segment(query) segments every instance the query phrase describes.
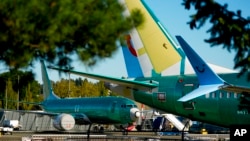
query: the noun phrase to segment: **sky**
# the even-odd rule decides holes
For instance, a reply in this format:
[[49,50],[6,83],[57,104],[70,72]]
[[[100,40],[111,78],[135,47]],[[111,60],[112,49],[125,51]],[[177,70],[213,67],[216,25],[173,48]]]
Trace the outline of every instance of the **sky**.
[[[190,10],[186,10],[182,4],[181,6],[182,0],[144,0],[147,4],[152,10],[156,16],[161,22],[173,38],[177,35],[181,35],[200,56],[206,61],[210,63],[228,68],[233,70],[234,64],[234,59],[235,53],[233,52],[229,53],[225,48],[223,50],[221,46],[212,47],[211,48],[209,44],[204,42],[204,39],[208,39],[211,35],[205,32],[212,26],[208,23],[200,29],[191,30],[186,22],[190,21],[190,15],[194,14],[195,11]],[[122,52],[121,48],[117,48],[119,49],[112,55],[112,57],[101,60],[99,60],[95,66],[90,68],[79,61],[75,60],[73,64],[74,70],[79,71],[115,77],[126,77],[127,75]],[[241,10],[244,17],[250,16],[249,0],[242,0],[238,1],[234,0],[218,0],[216,1],[222,4],[228,3],[228,9],[234,11]],[[57,71],[48,69],[48,74],[51,80],[58,81],[62,78],[68,79],[68,75],[64,74],[59,75]],[[35,77],[42,85],[41,74],[40,63],[35,64]],[[72,79],[80,77],[75,75],[69,75]]]

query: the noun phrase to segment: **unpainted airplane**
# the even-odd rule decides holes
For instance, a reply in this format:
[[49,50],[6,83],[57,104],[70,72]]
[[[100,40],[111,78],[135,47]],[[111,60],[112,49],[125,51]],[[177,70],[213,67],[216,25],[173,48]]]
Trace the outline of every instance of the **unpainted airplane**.
[[135,102],[127,98],[114,96],[102,97],[77,98],[63,98],[65,99],[60,98],[53,92],[44,62],[41,60],[41,65],[43,85],[44,101],[39,104],[45,112],[39,114],[43,114],[52,115],[55,117],[53,121],[53,125],[56,129],[61,130],[71,130],[75,124],[84,125],[89,125],[88,134],[89,135],[90,128],[93,123],[100,124],[109,124],[122,125],[124,129],[129,125],[137,120],[140,115],[140,111],[137,107]]
[[[145,21],[142,27],[132,29],[127,37],[127,47],[123,47],[123,50],[128,76],[133,76],[133,78],[117,78],[87,73],[71,70],[70,73],[107,82],[107,86],[113,91],[123,96],[157,109],[194,120],[208,123],[225,127],[230,127],[231,125],[250,124],[250,120],[249,107],[241,101],[248,100],[250,92],[250,85],[245,76],[238,78],[238,72],[218,66],[206,63],[186,42],[181,36],[176,36],[180,46],[177,45],[170,35],[156,17],[143,0],[120,0],[128,10],[124,12],[125,17],[129,12],[135,8],[139,9],[144,13]],[[59,68],[52,68],[61,71],[69,71]]]

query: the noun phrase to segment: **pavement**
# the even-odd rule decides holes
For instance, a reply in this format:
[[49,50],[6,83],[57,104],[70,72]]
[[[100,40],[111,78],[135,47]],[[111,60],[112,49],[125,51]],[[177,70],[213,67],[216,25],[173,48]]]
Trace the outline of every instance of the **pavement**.
[[[90,140],[107,141],[120,141],[118,140],[127,141],[139,141],[143,140],[145,141],[149,141],[154,140],[152,141],[168,140],[177,141],[182,140],[182,136],[180,135],[160,135],[154,132],[128,132],[128,135],[123,135],[122,132],[105,132],[103,133],[91,133],[90,138]],[[1,135],[0,137],[0,141],[29,141],[33,140],[40,141],[47,140],[60,141],[71,140],[69,141],[80,140],[88,140],[86,134],[84,133],[72,133],[72,132],[60,134],[56,133],[52,133],[46,132],[47,133],[39,132],[40,133],[35,132],[21,131],[17,131],[12,133],[12,135]],[[204,135],[200,134],[186,134],[184,139],[187,140],[229,140],[229,134],[208,134]]]

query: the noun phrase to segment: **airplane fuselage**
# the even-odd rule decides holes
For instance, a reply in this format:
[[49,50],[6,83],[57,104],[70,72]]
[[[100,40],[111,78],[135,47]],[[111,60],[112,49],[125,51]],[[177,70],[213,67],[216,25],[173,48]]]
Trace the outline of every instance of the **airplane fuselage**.
[[[130,90],[131,93],[134,100],[140,102],[157,109],[170,113],[178,115],[189,118],[193,120],[202,121],[208,123],[219,125],[224,127],[228,127],[235,124],[250,124],[250,115],[247,109],[240,109],[240,100],[243,95],[235,93],[230,93],[223,91],[219,90],[194,99],[190,101],[186,102],[182,102],[176,101],[182,97],[199,86],[198,81],[196,75],[181,75],[177,76],[168,76],[148,78],[139,78],[135,80],[140,81],[151,80],[159,82],[159,86],[157,90],[148,91],[148,92],[136,90]],[[246,77],[237,78],[237,74],[224,74],[219,76],[231,84],[236,84],[243,86],[249,86],[250,82],[246,82]],[[124,92],[123,95],[128,97],[128,90],[122,90]],[[121,94],[121,90],[116,92],[120,92],[118,93]]]
[[81,116],[86,117],[93,123],[106,124],[125,124],[133,122],[133,116],[131,119],[131,114],[135,114],[131,112],[131,108],[137,108],[136,104],[132,101],[128,99],[120,97],[100,97],[92,98],[94,97],[90,98],[69,98],[63,99],[47,100],[43,102],[43,108],[46,112],[57,113],[64,113],[71,114],[77,121],[77,118],[81,118]]

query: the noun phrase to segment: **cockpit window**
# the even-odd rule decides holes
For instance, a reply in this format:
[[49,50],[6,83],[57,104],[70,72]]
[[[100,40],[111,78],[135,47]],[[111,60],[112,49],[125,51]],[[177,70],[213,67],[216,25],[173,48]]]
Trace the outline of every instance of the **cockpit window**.
[[125,105],[124,104],[120,106],[123,108],[130,108],[137,107],[137,105],[135,105],[129,104]]
[[126,107],[133,107],[133,105],[126,105]]

